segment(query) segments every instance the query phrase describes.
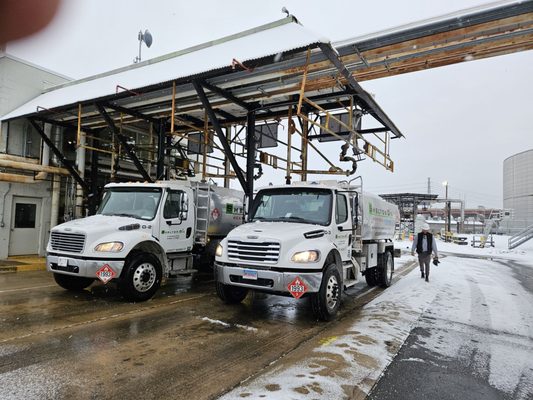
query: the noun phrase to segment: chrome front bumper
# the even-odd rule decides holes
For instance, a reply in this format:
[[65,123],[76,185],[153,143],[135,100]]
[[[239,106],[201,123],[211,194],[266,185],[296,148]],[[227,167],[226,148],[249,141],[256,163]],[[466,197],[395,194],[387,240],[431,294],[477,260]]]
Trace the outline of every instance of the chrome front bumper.
[[[289,293],[288,285],[298,277],[303,280],[307,287],[307,293],[315,293],[319,291],[323,275],[321,271],[309,273],[310,272],[282,272],[267,270],[255,270],[252,266],[249,268],[245,268],[223,265],[215,262],[216,276],[218,282],[228,285],[237,286],[260,290],[264,291]],[[257,271],[257,280],[243,279],[245,269]]]
[[[48,272],[58,273],[75,276],[91,278],[97,278],[96,273],[100,268],[107,264],[115,271],[117,279],[121,274],[125,261],[113,259],[109,260],[103,259],[84,259],[71,257],[67,255],[55,255],[48,254],[46,258],[46,267]],[[67,259],[67,266],[59,266],[59,258],[63,258]]]

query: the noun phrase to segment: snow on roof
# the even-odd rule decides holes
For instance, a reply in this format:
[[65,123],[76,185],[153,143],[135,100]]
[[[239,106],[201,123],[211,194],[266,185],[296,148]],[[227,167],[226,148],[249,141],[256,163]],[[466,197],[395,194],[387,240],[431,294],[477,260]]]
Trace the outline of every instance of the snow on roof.
[[185,78],[231,66],[233,59],[244,62],[303,48],[315,44],[330,41],[320,37],[287,17],[281,20],[254,28],[243,32],[172,53],[134,65],[129,66],[91,77],[67,83],[51,89],[37,97],[3,117],[4,120],[23,116],[36,112],[38,106],[48,109],[116,94],[117,84],[132,91],[145,87],[181,78]]
[[487,11],[510,5],[521,3],[523,1],[517,0],[501,0],[472,7],[443,15],[401,25],[391,28],[359,36],[336,41],[332,44],[336,48],[345,47],[357,43],[367,41],[389,35],[411,30],[422,27],[429,26],[436,23],[446,21],[452,19],[460,19],[475,13]]

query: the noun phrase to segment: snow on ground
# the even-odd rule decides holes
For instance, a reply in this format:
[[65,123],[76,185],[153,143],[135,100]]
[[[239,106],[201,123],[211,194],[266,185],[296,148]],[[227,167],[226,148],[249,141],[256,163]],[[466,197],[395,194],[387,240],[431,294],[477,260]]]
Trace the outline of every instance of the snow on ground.
[[[512,261],[461,258],[450,256],[442,258],[438,267],[432,266],[429,284],[422,280],[416,268],[364,307],[351,318],[348,325],[341,322],[328,331],[328,337],[319,337],[297,349],[269,367],[265,372],[244,382],[221,399],[270,399],[275,398],[292,399],[315,398],[332,399],[351,398],[367,394],[396,354],[414,327],[422,325],[421,315],[431,315],[432,319],[441,321],[440,330],[426,339],[426,346],[444,357],[472,359],[479,364],[480,375],[489,371],[487,379],[492,386],[511,394],[515,389],[526,394],[533,393],[533,366],[530,355],[533,332],[533,314],[530,308],[533,297],[517,280],[506,265]],[[501,246],[494,249],[476,249],[455,245],[469,254],[480,251],[482,256],[497,254],[527,259],[530,265],[524,268],[533,268],[533,251],[522,250],[527,254],[503,253]],[[461,329],[470,325],[477,333],[473,339],[471,332],[461,335]],[[452,248],[451,244],[439,242],[441,252]],[[401,257],[401,264],[414,260],[411,255]],[[449,334],[444,336],[440,331],[450,328]],[[477,346],[483,340],[482,352]]]
[[[467,238],[467,245],[459,245],[455,243],[447,242],[437,239],[437,247],[439,252],[463,255],[471,255],[481,257],[497,258],[513,260],[521,260],[528,261],[532,259],[533,251],[533,239],[512,250],[508,250],[508,244],[509,236],[501,235],[493,235],[495,247],[491,247],[487,244],[486,248],[476,248],[471,246],[473,235],[465,234],[461,234],[458,236]],[[396,247],[406,251],[411,251],[412,240],[395,241]]]

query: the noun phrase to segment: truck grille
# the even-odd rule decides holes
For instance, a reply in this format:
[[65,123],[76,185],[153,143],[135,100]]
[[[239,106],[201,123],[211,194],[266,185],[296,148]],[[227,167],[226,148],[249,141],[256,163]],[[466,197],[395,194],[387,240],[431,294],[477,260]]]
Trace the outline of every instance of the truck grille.
[[53,250],[70,252],[75,253],[81,253],[83,250],[85,242],[85,234],[80,234],[61,232],[51,232],[51,246]]
[[280,244],[275,242],[247,242],[232,240],[228,240],[228,256],[229,260],[250,262],[251,261],[261,262],[274,264],[278,261],[280,250]]

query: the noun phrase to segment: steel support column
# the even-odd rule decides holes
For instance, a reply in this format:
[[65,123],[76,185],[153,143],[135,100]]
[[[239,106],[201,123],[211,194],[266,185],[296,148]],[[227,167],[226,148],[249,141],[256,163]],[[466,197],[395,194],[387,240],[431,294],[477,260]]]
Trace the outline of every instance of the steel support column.
[[194,87],[207,113],[222,146],[225,154],[229,160],[243,190],[246,192],[248,187],[247,182],[228,143],[221,127],[202,87],[197,81],[192,81]]
[[165,149],[166,145],[165,134],[165,122],[162,120],[160,120],[157,129],[158,138],[157,157],[156,180],[162,179],[164,175],[165,157]]
[[43,128],[33,119],[29,119],[30,123],[33,127],[39,134],[44,142],[46,143],[56,156],[64,167],[66,168],[74,179],[82,188],[86,194],[90,193],[90,189],[88,185],[81,177],[78,172],[72,165],[70,160],[66,159],[59,149],[55,145],[49,137],[45,133]]
[[246,145],[247,158],[246,163],[246,184],[245,192],[249,199],[248,204],[248,213],[250,212],[250,208],[252,203],[254,186],[254,172],[256,160],[255,131],[255,113],[251,112],[248,112],[247,117]]
[[119,132],[110,116],[108,114],[103,106],[99,104],[96,104],[97,109],[104,119],[112,131],[114,136],[118,138],[128,155],[135,165],[137,169],[144,179],[149,182],[154,182],[151,178],[136,155],[132,147],[128,142],[125,136]]

